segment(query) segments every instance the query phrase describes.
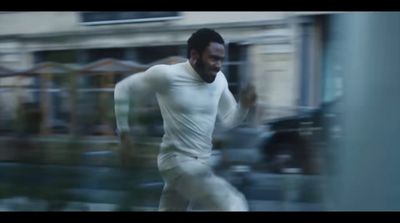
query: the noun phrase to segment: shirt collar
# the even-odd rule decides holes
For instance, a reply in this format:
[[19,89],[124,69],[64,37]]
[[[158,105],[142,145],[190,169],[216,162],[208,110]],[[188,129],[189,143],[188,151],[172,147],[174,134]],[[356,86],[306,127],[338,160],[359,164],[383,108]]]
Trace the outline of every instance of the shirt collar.
[[199,81],[203,81],[204,82],[200,76],[194,69],[190,63],[188,59],[185,64],[186,67],[189,72],[195,79]]

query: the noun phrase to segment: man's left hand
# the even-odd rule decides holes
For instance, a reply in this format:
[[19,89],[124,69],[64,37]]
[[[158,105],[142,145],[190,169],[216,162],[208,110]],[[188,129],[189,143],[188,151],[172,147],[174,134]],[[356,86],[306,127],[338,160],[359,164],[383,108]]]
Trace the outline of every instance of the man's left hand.
[[255,91],[255,87],[251,84],[249,84],[241,90],[240,95],[240,102],[241,106],[245,108],[249,108],[253,106],[254,106],[257,97]]

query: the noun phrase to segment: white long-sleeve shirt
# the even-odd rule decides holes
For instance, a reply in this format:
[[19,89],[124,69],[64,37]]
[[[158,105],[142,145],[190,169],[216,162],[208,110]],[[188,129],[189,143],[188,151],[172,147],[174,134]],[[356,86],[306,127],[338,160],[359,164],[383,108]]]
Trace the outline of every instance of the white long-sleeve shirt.
[[229,90],[227,81],[223,73],[219,72],[214,82],[210,83],[205,83],[188,62],[171,65],[155,65],[144,72],[131,75],[116,84],[114,95],[115,101],[115,112],[118,131],[129,131],[128,119],[129,107],[129,97],[145,92],[150,93],[155,93],[163,119],[164,129],[165,134],[162,139],[160,156],[170,152],[178,152],[201,158],[207,158],[211,155],[212,143],[212,136],[217,116],[218,115],[222,124],[227,127],[233,127],[242,121],[247,113],[247,109],[242,109]]

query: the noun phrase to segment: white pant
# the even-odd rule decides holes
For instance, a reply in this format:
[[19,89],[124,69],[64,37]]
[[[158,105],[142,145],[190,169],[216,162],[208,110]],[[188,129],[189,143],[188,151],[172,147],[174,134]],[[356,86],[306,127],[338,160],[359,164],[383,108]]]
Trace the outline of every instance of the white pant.
[[248,211],[247,203],[242,193],[237,190],[225,180],[215,175],[205,160],[200,160],[196,158],[180,154],[175,154],[168,159],[168,164],[174,163],[173,167],[167,168],[163,168],[163,164],[159,164],[160,172],[165,182],[165,185],[161,196],[159,210],[162,211],[186,211],[191,203],[200,205],[204,210],[213,211]]

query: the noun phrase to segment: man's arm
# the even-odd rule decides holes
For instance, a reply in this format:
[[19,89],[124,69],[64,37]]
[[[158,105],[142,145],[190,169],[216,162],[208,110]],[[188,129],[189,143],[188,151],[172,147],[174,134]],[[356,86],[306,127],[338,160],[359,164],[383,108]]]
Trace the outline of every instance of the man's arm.
[[164,79],[165,73],[165,68],[161,65],[160,65],[149,68],[147,71],[131,75],[116,84],[114,91],[114,105],[117,128],[121,143],[121,160],[123,165],[125,165],[129,158],[129,150],[133,148],[133,143],[130,134],[129,120],[128,120],[130,109],[129,103],[132,97],[139,98],[144,96],[151,95],[158,91],[160,87],[165,83]]
[[225,127],[232,128],[240,124],[245,118],[250,108],[254,105],[256,100],[256,96],[254,87],[250,85],[243,89],[240,93],[240,103],[237,103],[234,97],[229,90],[227,82],[221,96],[219,103],[219,109],[218,114],[220,119],[222,123]]

